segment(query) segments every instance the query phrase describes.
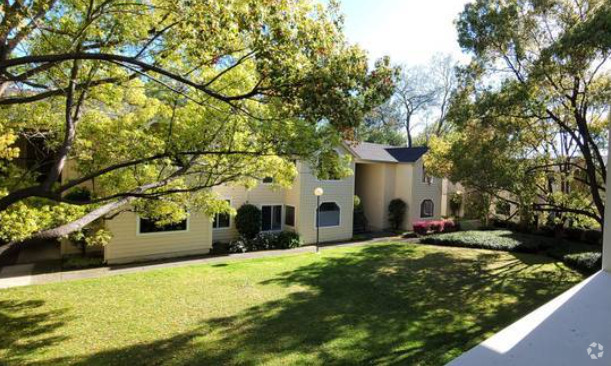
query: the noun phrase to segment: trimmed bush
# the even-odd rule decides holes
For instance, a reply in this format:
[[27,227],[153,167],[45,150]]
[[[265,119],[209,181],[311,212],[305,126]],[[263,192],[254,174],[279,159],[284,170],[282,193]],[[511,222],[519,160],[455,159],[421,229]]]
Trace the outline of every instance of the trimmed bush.
[[418,221],[413,223],[413,230],[416,234],[421,235],[425,235],[428,233],[429,229],[429,222],[425,221]]
[[300,237],[297,233],[290,231],[284,231],[278,234],[277,234],[274,246],[275,249],[287,249],[299,247],[301,245],[301,241]]
[[452,220],[444,220],[443,223],[443,231],[446,232],[452,232],[457,231],[459,230],[459,226],[458,223]]
[[584,234],[583,239],[584,242],[592,245],[599,245],[601,244],[602,236],[602,232],[598,230],[585,230]]
[[389,221],[393,229],[396,230],[400,229],[403,223],[406,210],[407,210],[407,204],[403,200],[399,199],[394,199],[390,201],[388,208],[389,214]]
[[486,231],[467,231],[437,235],[432,235],[421,239],[421,243],[447,246],[451,246],[497,250],[513,252],[538,253],[557,259],[578,270],[590,273],[601,269],[601,258],[600,247],[586,244],[514,232],[507,230],[488,230]]
[[247,251],[247,242],[248,241],[243,238],[239,238],[239,239],[234,240],[229,243],[229,252],[232,253],[243,253]]
[[261,232],[261,210],[257,207],[253,205],[249,204],[244,204],[237,210],[237,214],[235,218],[235,223],[237,231],[241,234],[239,235],[247,240],[253,239]]
[[227,254],[231,253],[230,248],[230,243],[226,242],[213,242],[210,254],[219,255]]
[[570,254],[564,256],[562,259],[566,264],[574,268],[582,271],[588,273],[594,273],[602,268],[602,253],[596,252],[586,252],[582,253]]
[[565,235],[569,240],[576,241],[582,241],[584,237],[584,234],[585,230],[580,228],[569,227],[564,230]]

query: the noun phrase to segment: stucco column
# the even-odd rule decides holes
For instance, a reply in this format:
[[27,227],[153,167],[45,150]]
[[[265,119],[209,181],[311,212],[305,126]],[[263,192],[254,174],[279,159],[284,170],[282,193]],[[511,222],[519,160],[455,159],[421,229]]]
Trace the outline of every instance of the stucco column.
[[[606,196],[605,213],[604,231],[603,244],[603,270],[611,273],[611,167],[607,164]],[[611,157],[611,144],[610,142],[608,153],[608,158]],[[610,138],[611,136],[611,125],[610,127]]]

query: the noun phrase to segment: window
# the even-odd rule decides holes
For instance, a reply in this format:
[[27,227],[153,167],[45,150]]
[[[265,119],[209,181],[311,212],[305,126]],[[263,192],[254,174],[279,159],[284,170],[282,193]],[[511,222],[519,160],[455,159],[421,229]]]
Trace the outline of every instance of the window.
[[166,225],[160,226],[156,225],[156,221],[144,218],[139,218],[139,228],[138,232],[141,234],[168,232],[187,231],[187,219],[177,223]]
[[295,227],[295,207],[286,205],[285,208],[285,225],[293,227]]
[[421,204],[421,215],[420,213],[421,218],[429,218],[434,216],[434,204],[432,200],[428,199],[424,200]]
[[282,214],[282,206],[280,205],[268,206],[262,206],[261,210],[262,212],[262,216],[261,231],[276,231],[281,230],[282,226],[281,222]]
[[[217,213],[214,218],[213,225],[213,229],[217,229],[228,228],[230,227],[230,215],[227,213]],[[230,200],[226,200],[229,204],[230,204]]]
[[262,180],[263,184],[272,184],[273,182],[273,178],[271,177],[266,177]]
[[319,227],[332,227],[340,225],[340,207],[336,203],[332,202],[326,202],[321,204],[319,209],[320,213],[320,218],[317,217],[317,225],[319,222]]

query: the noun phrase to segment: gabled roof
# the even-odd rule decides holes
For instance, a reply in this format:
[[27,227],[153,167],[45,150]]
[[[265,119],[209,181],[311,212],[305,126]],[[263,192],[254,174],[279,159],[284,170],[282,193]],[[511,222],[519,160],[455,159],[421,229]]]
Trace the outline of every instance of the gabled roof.
[[371,161],[393,163],[410,163],[415,162],[423,156],[428,151],[428,147],[414,147],[410,148],[406,147],[401,147],[363,142],[355,145],[348,143],[347,144],[349,148],[359,159]]

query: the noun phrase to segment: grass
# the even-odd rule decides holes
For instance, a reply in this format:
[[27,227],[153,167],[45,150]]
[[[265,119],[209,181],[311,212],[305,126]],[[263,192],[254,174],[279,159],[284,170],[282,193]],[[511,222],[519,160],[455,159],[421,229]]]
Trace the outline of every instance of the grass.
[[307,254],[176,268],[87,280],[0,290],[0,360],[7,364],[75,365],[240,364],[406,364],[435,365],[444,364],[581,280],[583,276],[547,257],[480,250],[424,246],[402,243],[386,243],[364,246],[326,249],[320,255]]
[[485,230],[479,231],[472,230],[433,235],[421,239],[421,243],[449,246],[497,250],[515,252],[543,254],[562,261],[576,269],[580,270],[585,273],[592,273],[600,269],[602,264],[601,246],[592,245],[536,235],[532,235],[506,230]]

